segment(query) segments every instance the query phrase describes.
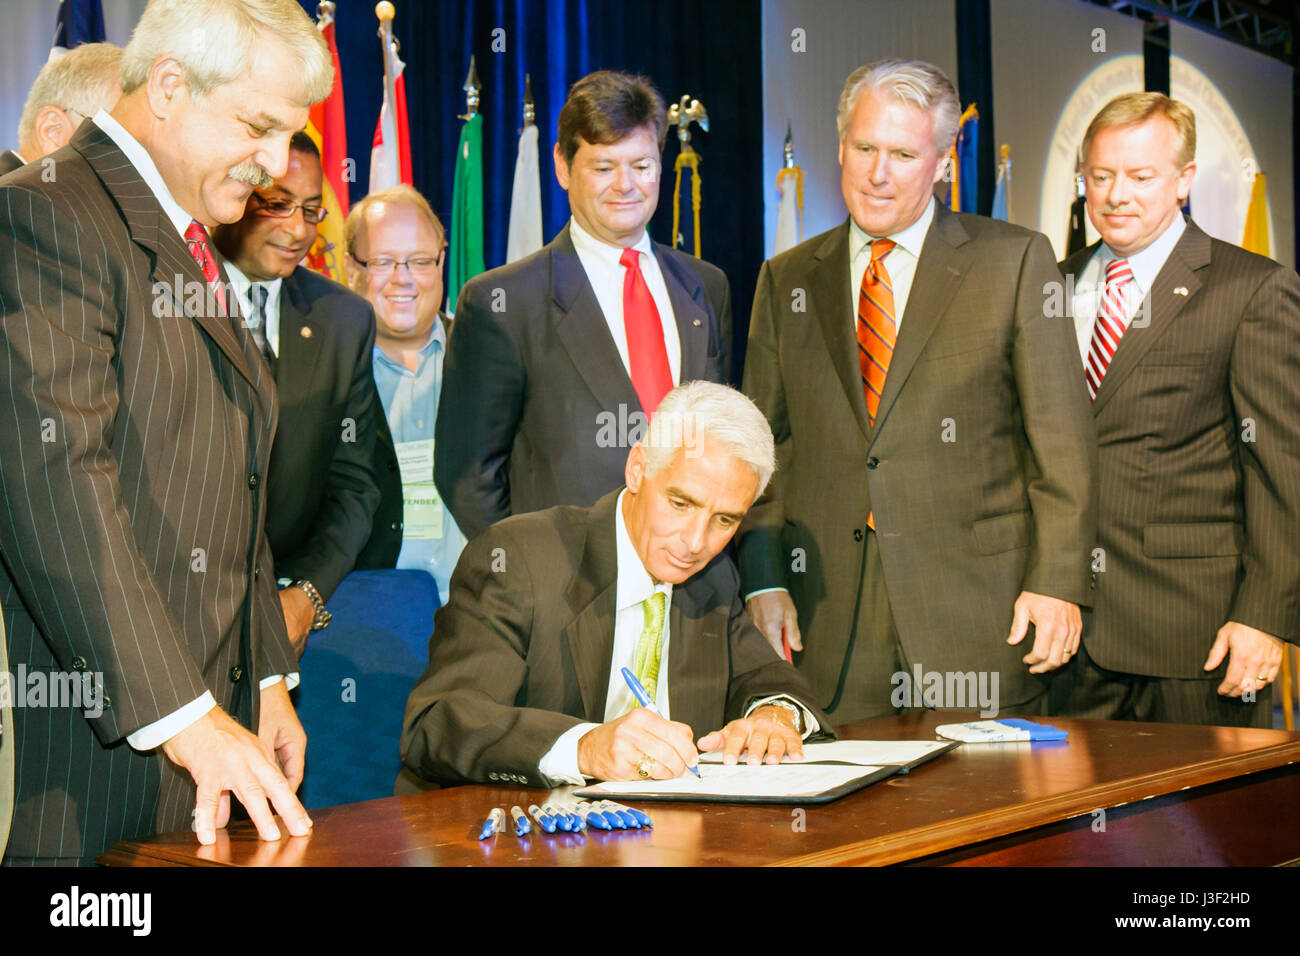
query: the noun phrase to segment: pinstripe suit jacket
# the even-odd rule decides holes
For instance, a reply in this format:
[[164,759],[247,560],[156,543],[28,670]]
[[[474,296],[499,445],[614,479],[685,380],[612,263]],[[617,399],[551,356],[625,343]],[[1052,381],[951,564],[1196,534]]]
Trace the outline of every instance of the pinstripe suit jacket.
[[17,812],[8,853],[16,856],[89,857],[121,838],[187,827],[195,795],[189,776],[156,753],[135,753],[123,738],[211,690],[221,707],[255,728],[261,676],[296,671],[276,593],[270,553],[263,534],[264,476],[276,420],[276,398],[269,371],[243,327],[220,314],[199,270],[154,196],[125,156],[94,123],[86,123],[56,155],[56,182],[43,183],[37,170],[18,170],[0,185],[0,394],[7,422],[0,436],[0,595],[15,669],[103,674],[102,714],[94,719],[70,707],[15,708]]
[[[1106,565],[1097,574],[1093,611],[1084,615],[1084,642],[1099,666],[1124,673],[1173,678],[1206,677],[1202,667],[1220,626],[1231,620],[1293,642],[1300,641],[1300,277],[1276,262],[1209,237],[1191,221],[1153,283],[1144,308],[1149,326],[1135,320],[1122,338],[1093,404],[1099,447],[1100,488],[1099,541]],[[1095,250],[1095,244],[1060,264],[1067,278],[1080,274]]]
[[889,603],[907,661],[938,672],[998,671],[1001,705],[1008,708],[1043,693],[1045,682],[1021,661],[1030,644],[1007,646],[1014,602],[1022,589],[1080,604],[1089,603],[1088,554],[1095,535],[1095,446],[1082,379],[1061,381],[1078,363],[1068,318],[1045,314],[1045,288],[1059,283],[1049,245],[1036,233],[984,217],[952,214],[940,204],[922,247],[874,427],[869,426],[854,330],[847,222],[765,262],[758,281],[742,388],[766,414],[776,438],[778,467],[767,491],[746,516],[739,548],[744,592],[786,586],[796,607],[805,648],[800,664],[826,707],[838,697],[859,627],[859,582],[864,569],[866,517],[872,510]]

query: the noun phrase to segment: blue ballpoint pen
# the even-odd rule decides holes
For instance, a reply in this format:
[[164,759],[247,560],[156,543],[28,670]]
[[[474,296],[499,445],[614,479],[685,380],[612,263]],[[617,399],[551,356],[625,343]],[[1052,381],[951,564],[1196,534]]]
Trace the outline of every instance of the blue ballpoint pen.
[[[657,716],[662,715],[644,688],[636,677],[627,667],[622,667],[621,671],[627,685],[641,706]],[[700,774],[697,768],[689,766],[686,768],[699,779]]]

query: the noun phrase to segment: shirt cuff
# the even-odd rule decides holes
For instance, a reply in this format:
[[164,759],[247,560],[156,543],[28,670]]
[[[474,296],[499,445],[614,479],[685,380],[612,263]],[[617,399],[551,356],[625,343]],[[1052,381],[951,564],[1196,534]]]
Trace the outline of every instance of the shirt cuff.
[[136,751],[149,751],[161,745],[196,722],[217,705],[211,692],[205,692],[202,696],[159,720],[146,726],[127,736],[127,743]]
[[770,695],[754,701],[746,708],[744,716],[747,717],[758,708],[776,701],[788,703],[799,709],[802,718],[803,732],[800,738],[805,740],[820,730],[819,722],[813,714],[799,701],[786,695]]
[[581,723],[571,728],[559,737],[539,762],[538,771],[554,785],[563,784],[585,785],[587,781],[578,769],[578,740],[588,732],[601,725],[594,723]]
[[754,590],[745,595],[744,599],[746,603],[755,596],[771,592],[779,591],[788,593],[788,588],[782,587],[772,587]]
[[300,672],[295,672],[288,675],[270,675],[261,679],[259,683],[259,690],[263,690],[271,686],[276,682],[283,679],[286,685],[286,690],[292,690],[298,686],[300,682]]

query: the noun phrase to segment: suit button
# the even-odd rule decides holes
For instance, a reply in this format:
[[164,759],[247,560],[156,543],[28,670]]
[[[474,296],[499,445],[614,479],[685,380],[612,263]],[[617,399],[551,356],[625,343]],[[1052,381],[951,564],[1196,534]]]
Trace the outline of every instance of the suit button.
[[241,665],[235,665],[230,669],[229,676],[231,681],[235,683],[239,682],[241,680],[243,673]]
[[256,489],[260,482],[257,474],[254,473],[249,475],[247,481],[250,489]]
[[87,663],[85,659],[79,656],[77,656],[72,659],[71,664],[72,669],[76,671],[84,671],[87,667]]
[[855,542],[861,542],[864,537],[864,533],[861,528],[857,528],[853,530],[853,535]]
[[388,469],[390,472],[394,472],[398,471],[398,464],[395,459],[388,462]]
[[253,575],[254,580],[258,580],[260,577],[260,568],[254,568]]
[[402,531],[403,523],[399,521],[395,521],[391,523],[390,528],[393,532],[398,532]]
[[879,464],[879,460],[876,456],[872,456],[867,459],[867,466],[869,470],[875,470]]

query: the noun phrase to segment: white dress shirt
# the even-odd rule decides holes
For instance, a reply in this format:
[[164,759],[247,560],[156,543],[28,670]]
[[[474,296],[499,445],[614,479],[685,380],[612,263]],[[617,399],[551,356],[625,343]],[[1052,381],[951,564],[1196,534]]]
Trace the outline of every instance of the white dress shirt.
[[252,287],[257,284],[268,290],[265,305],[265,329],[264,334],[273,354],[277,356],[279,352],[280,312],[280,297],[284,278],[278,277],[271,281],[255,283],[243,274],[233,262],[226,260],[225,267],[232,287],[238,299],[245,322],[251,326],[255,313],[252,300]]
[[[1101,298],[1105,288],[1105,270],[1109,262],[1120,258],[1102,241],[1077,278],[1072,300],[1073,316],[1082,365],[1086,368],[1087,360]],[[1180,213],[1165,231],[1144,249],[1127,257],[1134,278],[1125,289],[1125,314],[1122,321],[1126,332],[1139,307],[1145,300],[1156,278],[1186,228],[1184,217]]]
[[[665,601],[660,658],[655,695],[655,705],[665,719],[670,719],[668,679],[670,642],[670,614],[673,584],[656,582],[646,570],[629,536],[623,515],[624,490],[618,497],[615,510],[616,553],[617,559],[615,634],[604,714],[605,723],[614,720],[633,710],[637,703],[621,673],[623,666],[633,670],[637,647],[644,625],[643,602],[656,592],[665,594]],[[578,740],[600,724],[587,722],[579,724],[562,734],[539,762],[539,772],[552,781],[581,785],[586,782],[578,767]],[[752,702],[746,709],[746,716],[757,708],[776,700],[788,701],[799,708],[803,722],[805,738],[820,729],[816,718],[796,701],[783,695],[771,695]]]
[[[576,252],[591,285],[623,364],[630,377],[631,371],[623,312],[623,289],[626,270],[620,262],[624,247],[610,245],[593,237],[571,218],[570,235]],[[681,350],[680,338],[666,285],[648,233],[643,232],[639,240],[631,247],[637,251],[640,269],[659,313],[673,386],[680,383]]]
[[[182,238],[193,219],[174,199],[152,159],[142,145],[102,107],[93,117],[93,121],[115,144],[124,153],[161,205],[168,219]],[[126,738],[129,745],[136,750],[145,751],[155,748],[195,723],[217,704],[210,691],[205,691],[201,696],[161,719],[137,730]],[[259,688],[263,690],[283,678],[290,690],[299,683],[299,674],[270,675],[260,679]]]
[[[919,218],[907,227],[886,237],[896,243],[882,261],[889,276],[894,302],[894,317],[896,329],[901,327],[921,251],[929,228],[933,220],[936,200],[932,197]],[[852,322],[855,334],[858,320],[856,313],[863,277],[870,263],[872,237],[868,235],[850,218],[849,252],[850,256],[850,301],[853,307]]]

